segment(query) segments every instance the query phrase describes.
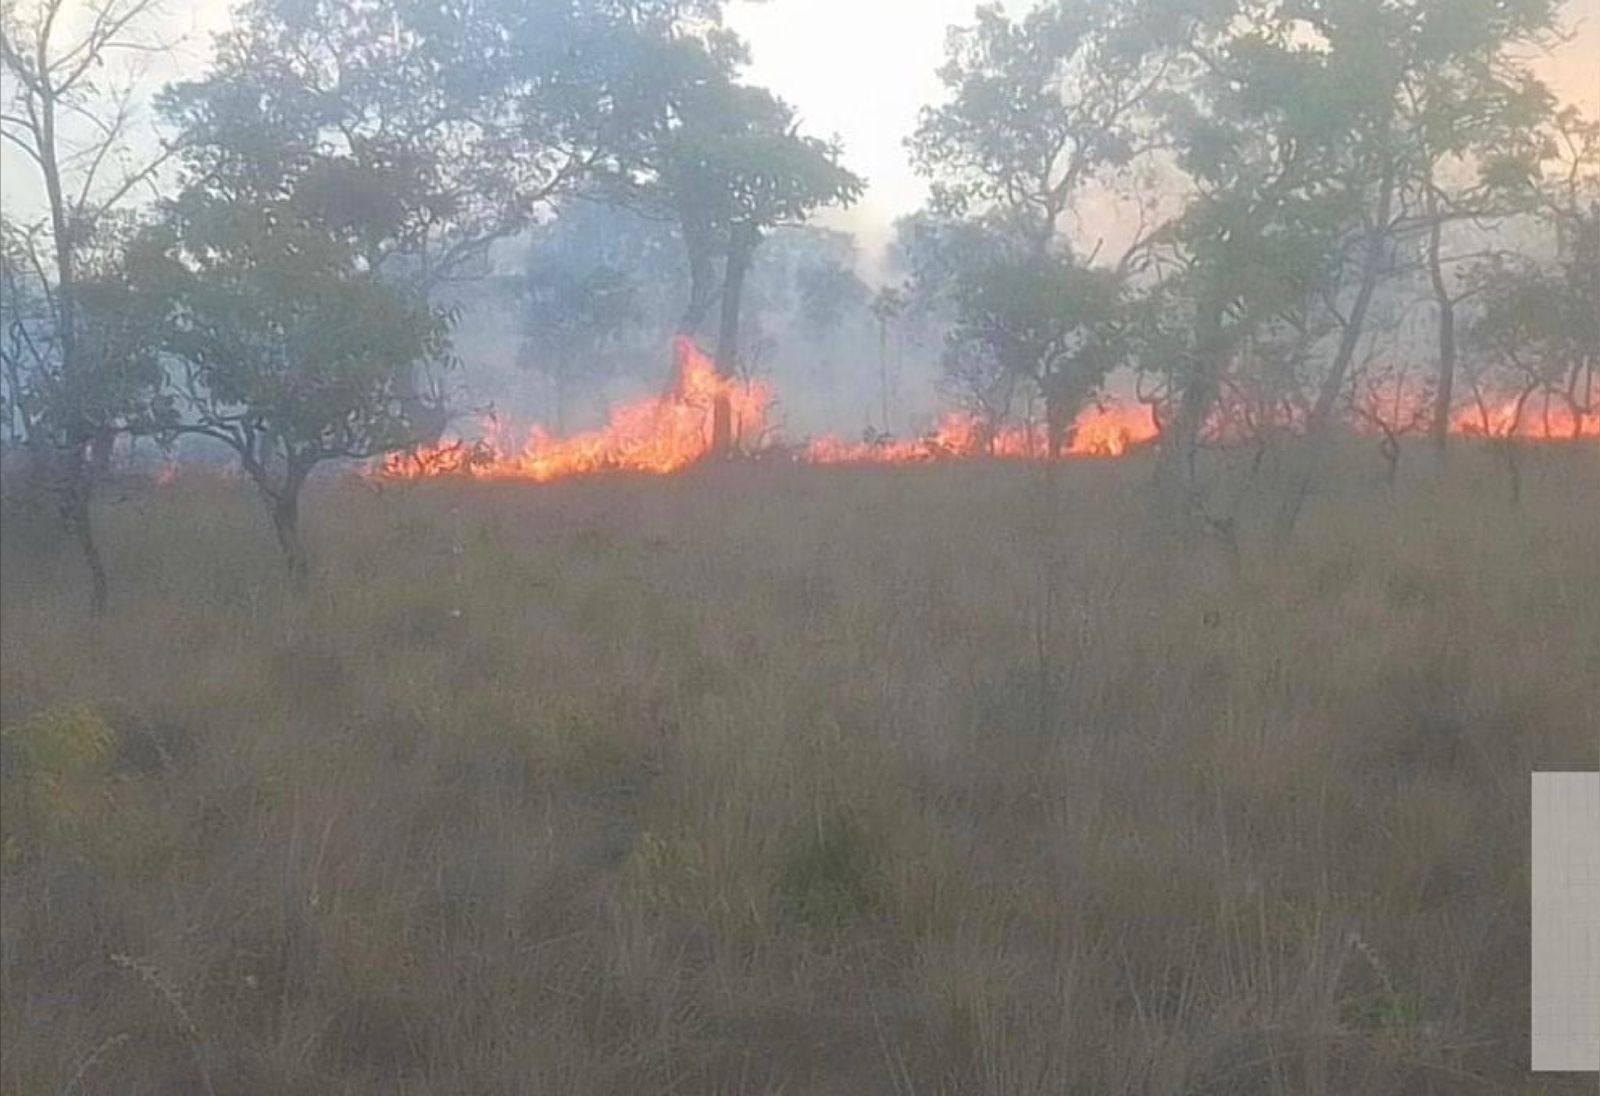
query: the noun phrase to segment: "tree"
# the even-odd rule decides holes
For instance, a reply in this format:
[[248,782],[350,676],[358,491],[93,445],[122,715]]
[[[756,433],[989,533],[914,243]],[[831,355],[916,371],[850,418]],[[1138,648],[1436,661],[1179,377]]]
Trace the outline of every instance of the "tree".
[[638,289],[625,271],[603,264],[589,266],[552,262],[535,265],[525,275],[521,305],[524,330],[520,360],[544,374],[553,384],[555,400],[555,429],[564,434],[570,389],[575,381],[597,382],[608,369],[607,354],[624,333],[641,319]]
[[455,278],[480,273],[492,243],[534,225],[554,202],[629,156],[652,120],[659,73],[636,68],[644,46],[674,49],[671,29],[681,20],[715,12],[715,4],[683,0],[481,3],[476,0],[380,0],[354,5],[326,0],[252,0],[219,42],[211,71],[168,90],[161,105],[184,139],[185,187],[149,244],[151,277],[174,297],[169,348],[182,362],[180,430],[208,435],[232,447],[265,497],[292,573],[303,575],[307,563],[298,532],[299,492],[313,468],[324,461],[368,456],[435,438],[449,418],[437,376],[448,363],[446,314],[428,296]]
[[[1373,332],[1365,358],[1351,368],[1345,401],[1350,418],[1359,429],[1379,434],[1379,450],[1386,464],[1386,483],[1392,489],[1397,483],[1404,437],[1429,429],[1433,414],[1432,379],[1425,371],[1419,371],[1397,345],[1406,333],[1403,324],[1393,323]],[[1380,345],[1379,331],[1390,336],[1387,345]]]
[[241,161],[295,183],[301,203],[348,240],[363,265],[426,287],[477,272],[490,244],[529,227],[552,198],[576,188],[605,153],[607,136],[619,125],[597,101],[606,91],[605,43],[594,27],[611,6],[596,0],[584,3],[481,4],[465,0],[376,0],[358,5],[336,0],[249,0],[217,45],[209,73],[169,89],[163,106],[189,138],[191,171],[235,173]]
[[[1484,150],[1540,111],[1543,91],[1512,58],[1516,46],[1538,41],[1553,20],[1554,4],[1541,0],[1463,5],[1434,0],[1357,0],[1335,4],[1281,4],[1252,0],[1223,3],[1149,0],[1143,24],[1157,37],[1175,80],[1156,101],[1167,144],[1191,191],[1187,207],[1162,234],[1165,264],[1189,282],[1194,324],[1176,411],[1164,433],[1158,480],[1171,485],[1191,466],[1196,435],[1216,405],[1230,362],[1255,329],[1312,299],[1334,326],[1311,347],[1316,374],[1303,430],[1308,436],[1278,514],[1280,532],[1291,530],[1317,470],[1381,285],[1401,268],[1397,250],[1446,220],[1471,216],[1471,202],[1441,197],[1444,167],[1474,163]],[[1525,143],[1503,144],[1499,167],[1526,151]]]
[[[1149,303],[1169,314],[1144,326],[1165,334],[1156,344],[1168,351],[1174,370],[1172,404],[1162,431],[1157,466],[1158,499],[1169,510],[1193,509],[1199,497],[1194,468],[1197,439],[1225,391],[1230,365],[1264,323],[1305,310],[1309,300],[1340,313],[1339,356],[1351,354],[1383,260],[1372,233],[1386,231],[1395,183],[1391,172],[1353,159],[1352,147],[1365,134],[1366,84],[1345,84],[1356,74],[1331,72],[1322,52],[1299,42],[1296,19],[1266,3],[1147,4],[1147,24],[1165,52],[1174,84],[1154,99],[1165,143],[1187,191],[1185,207],[1152,237],[1151,263],[1164,285]],[[1344,236],[1345,226],[1360,222],[1369,185],[1379,193],[1365,230]],[[1146,358],[1145,367],[1165,365]]]
[[[1375,225],[1371,243],[1388,252],[1379,282],[1411,272],[1406,256],[1414,252],[1434,318],[1437,364],[1427,430],[1442,458],[1447,448],[1459,352],[1458,315],[1476,290],[1462,275],[1492,247],[1488,222],[1523,213],[1533,205],[1540,160],[1546,155],[1544,129],[1553,99],[1519,57],[1554,39],[1558,3],[1536,0],[1491,5],[1414,0],[1401,4],[1357,4],[1312,20],[1331,64],[1351,67],[1351,79],[1371,79],[1377,92],[1367,113],[1375,135],[1352,163],[1380,162],[1394,181],[1389,225]],[[1327,425],[1328,395],[1349,363],[1349,353],[1336,357],[1327,375],[1312,432]],[[1388,46],[1357,48],[1373,27],[1380,27]]]
[[[1292,530],[1307,489],[1319,469],[1339,385],[1344,384],[1375,287],[1393,263],[1388,249],[1412,236],[1427,234],[1426,261],[1438,319],[1439,368],[1432,428],[1436,446],[1443,448],[1454,384],[1456,303],[1445,275],[1441,238],[1444,223],[1505,209],[1507,193],[1525,192],[1538,164],[1538,144],[1525,138],[1548,114],[1552,97],[1515,55],[1517,48],[1540,45],[1553,31],[1559,5],[1551,0],[1519,0],[1515,3],[1466,5],[1430,0],[1393,5],[1371,1],[1313,18],[1310,24],[1326,42],[1327,69],[1370,88],[1370,98],[1356,120],[1365,130],[1346,157],[1357,169],[1375,172],[1379,181],[1359,204],[1361,220],[1357,233],[1364,255],[1358,288],[1307,428],[1311,442],[1278,522],[1280,531]],[[1477,177],[1451,194],[1443,182],[1444,167],[1455,164]],[[1352,194],[1361,187],[1359,177],[1346,176]]]
[[1128,274],[1135,248],[1106,269],[1093,267],[1099,247],[1082,248],[1064,235],[1062,222],[1089,187],[1123,170],[1151,146],[1144,122],[1149,99],[1162,85],[1166,64],[1128,17],[1130,7],[1075,0],[1055,0],[1014,21],[997,6],[981,7],[974,26],[952,30],[948,60],[939,75],[951,95],[948,104],[925,110],[910,144],[916,165],[933,182],[933,215],[967,224],[963,239],[940,265],[955,312],[957,360],[968,371],[974,341],[990,342],[990,359],[1036,388],[1045,401],[1050,452],[1061,453],[1069,424],[1115,363],[1113,332],[1120,321],[1121,279]]
[[[719,323],[715,359],[719,374],[730,378],[738,372],[740,316],[746,280],[757,247],[772,228],[801,223],[823,205],[852,203],[864,189],[862,180],[840,165],[838,145],[798,134],[791,108],[766,90],[726,81],[694,89],[678,103],[679,116],[668,129],[661,153],[660,185],[681,213],[684,240],[693,248],[713,247],[723,256]],[[713,409],[712,453],[724,457],[732,451],[733,439],[730,404],[725,394],[719,394]]]
[[[996,394],[1021,394],[1044,401],[1047,453],[1058,457],[1071,445],[1070,428],[1078,412],[1100,387],[1108,373],[1128,355],[1125,327],[1131,320],[1123,271],[1086,265],[1059,249],[1036,250],[1031,239],[999,231],[983,221],[929,217],[906,229],[915,238],[911,284],[914,308],[943,312],[949,316],[942,363],[951,388],[968,396],[981,392],[982,414],[991,415],[997,406]],[[1006,383],[986,375],[990,368],[1008,375]]]
[[[1522,425],[1524,412],[1534,396],[1543,396],[1546,435],[1563,432],[1576,439],[1591,429],[1600,434],[1600,397],[1594,376],[1600,369],[1600,195],[1600,191],[1570,206],[1563,219],[1560,249],[1551,261],[1493,259],[1476,267],[1468,280],[1482,291],[1480,312],[1469,331],[1468,345],[1478,364],[1471,385],[1482,433],[1513,438]],[[1562,422],[1552,430],[1551,405],[1559,408]]]
[[943,106],[925,108],[909,144],[917,168],[933,182],[932,212],[944,217],[985,219],[1025,240],[1029,251],[1041,253],[1058,244],[1062,221],[1089,184],[1127,165],[1150,147],[1142,123],[1149,98],[1163,86],[1167,62],[1153,52],[1140,26],[1128,20],[1130,6],[1085,0],[1051,0],[1016,22],[994,3],[977,8],[975,25],[951,29],[947,61],[938,74],[950,97]]
[[1122,356],[1123,288],[1115,272],[1091,269],[1057,255],[1000,255],[977,267],[958,290],[960,325],[969,339],[987,344],[1002,367],[1013,376],[1031,382],[1045,402],[1047,454],[1054,459],[1071,445],[1070,431],[1074,418]]
[[717,282],[716,264],[724,245],[708,204],[686,185],[679,187],[677,173],[686,169],[688,157],[680,134],[690,101],[716,94],[732,81],[735,68],[749,58],[742,42],[716,26],[717,5],[665,2],[640,6],[630,18],[623,14],[596,28],[595,38],[600,44],[596,83],[608,85],[604,97],[621,123],[615,127],[612,154],[599,160],[591,196],[645,218],[675,225],[683,249],[689,284],[677,327],[677,335],[697,335],[715,302]]
[[125,212],[129,197],[158,173],[167,153],[139,158],[129,139],[141,71],[121,63],[161,47],[151,33],[152,0],[92,0],[80,6],[49,0],[26,5],[10,0],[0,7],[0,71],[7,87],[0,105],[0,140],[22,156],[42,190],[43,214],[34,220],[7,212],[0,229],[6,292],[19,307],[9,316],[4,365],[5,384],[37,478],[47,485],[87,564],[91,611],[103,614],[108,602],[108,582],[93,530],[91,505],[96,467],[108,455],[113,437],[149,416],[146,402],[157,374],[142,336],[149,330],[132,314],[118,251],[126,234]]
[[985,451],[1014,411],[1019,381],[1018,375],[999,359],[993,345],[958,327],[947,333],[941,356],[940,392],[973,417],[979,425],[978,448]]
[[[679,335],[696,336],[720,303],[716,358],[720,374],[730,378],[738,373],[740,310],[753,256],[765,234],[776,227],[801,223],[824,204],[853,202],[863,182],[840,165],[837,145],[800,134],[791,108],[767,90],[739,83],[736,70],[747,59],[743,44],[719,23],[720,4],[708,0],[586,0],[574,6],[582,33],[574,36],[566,69],[579,73],[591,114],[599,102],[596,153],[585,163],[596,181],[591,193],[644,216],[675,223],[687,262],[690,292],[678,326]],[[714,408],[713,451],[725,455],[732,447],[730,409],[724,398]]]
[[[572,27],[558,5],[536,4],[517,14],[465,3],[428,4],[405,0],[352,4],[328,0],[250,0],[237,12],[232,29],[218,38],[208,73],[167,89],[161,106],[187,140],[190,177],[235,178],[250,171],[294,187],[297,205],[344,239],[362,267],[429,292],[457,277],[478,275],[490,245],[528,225],[543,202],[576,182],[594,151],[576,128],[569,80],[555,75],[555,59],[571,41]],[[448,425],[437,391],[403,391],[410,414],[430,441]]]
[[881,412],[881,429],[886,435],[892,433],[890,414],[890,398],[891,388],[888,346],[890,329],[897,326],[905,315],[908,307],[907,295],[903,289],[893,286],[883,286],[873,295],[868,306],[877,329]]
[[36,427],[41,413],[33,398],[33,388],[47,377],[48,358],[40,351],[39,340],[48,338],[51,331],[49,302],[44,298],[42,286],[31,276],[27,266],[27,252],[10,224],[0,218],[0,367],[0,399],[3,403],[7,441],[30,449],[40,444]]
[[655,353],[676,327],[686,290],[681,242],[671,222],[642,216],[625,207],[600,200],[590,193],[558,203],[554,218],[531,235],[523,273],[531,276],[547,265],[580,270],[607,268],[625,272],[636,291],[643,324],[651,328],[650,336],[660,336],[650,348]]
[[77,238],[73,250],[72,308],[74,321],[74,368],[66,368],[57,321],[61,300],[33,263],[32,249],[38,245],[14,225],[0,221],[0,291],[5,299],[0,314],[7,337],[0,344],[0,361],[14,430],[32,456],[49,464],[53,451],[74,436],[81,438],[90,481],[106,470],[113,438],[122,433],[149,433],[156,430],[160,407],[157,392],[163,375],[158,357],[158,307],[130,281],[128,247],[140,224],[132,215],[106,213],[99,219],[93,235]]
[[168,432],[207,436],[231,448],[264,499],[291,577],[303,581],[309,564],[299,529],[301,490],[316,467],[327,461],[370,458],[417,442],[419,426],[410,411],[416,392],[411,383],[419,367],[448,365],[448,319],[415,291],[385,280],[363,267],[349,241],[297,204],[294,192],[275,199],[258,190],[248,201],[201,178],[168,207],[166,219],[139,245],[139,274],[171,308],[163,346],[176,362],[175,419]]
[[870,291],[849,266],[836,259],[811,259],[795,271],[795,288],[798,301],[794,319],[818,364],[826,375],[832,375],[837,365],[837,349],[846,328],[863,317]]
[[[652,122],[670,65],[656,65],[681,53],[675,41],[680,24],[717,17],[714,0],[406,0],[252,0],[239,10],[233,30],[221,37],[208,75],[170,90],[165,106],[200,151],[190,159],[193,172],[236,173],[239,161],[252,161],[295,183],[299,203],[346,238],[362,267],[430,293],[484,274],[491,247],[544,221],[556,202],[582,191],[601,173],[616,175]],[[410,417],[435,438],[446,424],[436,390],[407,393]]]
[[[230,447],[264,498],[291,576],[303,580],[309,565],[299,530],[300,495],[309,476],[322,462],[371,457],[432,438],[448,419],[438,375],[448,365],[448,317],[426,294],[495,238],[519,225],[527,203],[543,200],[571,159],[565,154],[480,177],[459,158],[488,153],[503,138],[480,115],[484,102],[430,76],[429,59],[442,45],[411,22],[427,14],[423,8],[301,5],[260,0],[219,44],[215,66],[204,78],[168,89],[160,104],[183,137],[183,187],[140,243],[139,275],[167,305],[164,347],[176,362],[173,432],[207,436]],[[420,103],[405,101],[407,86],[423,95]]]

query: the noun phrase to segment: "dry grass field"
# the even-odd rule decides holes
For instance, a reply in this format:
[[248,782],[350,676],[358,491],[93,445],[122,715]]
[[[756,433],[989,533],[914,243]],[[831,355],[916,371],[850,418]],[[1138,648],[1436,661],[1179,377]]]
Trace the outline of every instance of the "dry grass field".
[[22,520],[6,524],[0,638],[3,787],[3,1090],[4,1094],[884,1094],[914,1096],[1593,1093],[1594,1079],[1527,1074],[1527,806],[1530,769],[1594,767],[1600,751],[1600,457],[1593,447],[1527,454],[1518,508],[1488,453],[1463,451],[1441,483],[1417,459],[1390,493],[1371,454],[1352,460],[1282,548],[1244,529],[1236,556],[1214,539],[1165,540],[1150,532],[1144,460],[1042,467],[712,468],[663,479],[603,479],[542,487],[438,482],[406,487],[324,484],[306,501],[317,574],[304,598],[290,596],[261,509],[241,484],[185,480],[108,501],[100,512],[114,605],[101,627],[86,621],[76,562]]

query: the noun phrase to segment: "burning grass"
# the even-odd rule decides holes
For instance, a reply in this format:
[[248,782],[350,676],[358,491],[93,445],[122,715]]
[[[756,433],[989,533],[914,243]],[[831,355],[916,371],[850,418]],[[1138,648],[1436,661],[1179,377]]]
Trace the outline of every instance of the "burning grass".
[[[1009,418],[994,423],[968,412],[950,411],[924,436],[898,439],[883,434],[854,441],[827,434],[790,449],[772,417],[774,394],[764,382],[720,377],[713,361],[686,336],[675,341],[676,374],[664,394],[614,406],[602,427],[561,439],[536,426],[518,443],[505,423],[490,417],[477,440],[456,439],[391,454],[367,470],[374,479],[406,481],[458,476],[489,480],[549,481],[617,471],[656,474],[676,473],[705,459],[711,452],[713,406],[720,397],[727,402],[735,447],[749,455],[783,454],[803,463],[824,465],[907,464],[972,458],[1035,461],[1049,456],[1106,458],[1129,456],[1154,441],[1160,430],[1150,405],[1104,397],[1083,407],[1053,445],[1045,423]],[[1450,423],[1451,433],[1468,438],[1552,442],[1600,438],[1600,415],[1575,390],[1560,402],[1551,390],[1530,405],[1534,391],[1492,398],[1475,388],[1471,405],[1461,407]],[[1405,373],[1372,381],[1343,424],[1355,433],[1391,439],[1418,432],[1429,421],[1431,395],[1412,386]],[[1304,431],[1304,408],[1292,403],[1264,408],[1247,401],[1224,408],[1206,427],[1213,440],[1239,440]]]
[[98,633],[82,622],[74,564],[6,528],[0,680],[4,781],[0,1091],[142,1093],[215,1092],[1199,1093],[1592,1092],[1593,1082],[1526,1075],[1526,772],[1595,765],[1600,714],[1600,463],[1591,447],[1526,453],[1520,511],[1509,509],[1492,453],[1463,451],[1436,488],[1413,463],[1390,494],[1371,455],[1356,454],[1283,551],[1244,537],[1242,566],[1207,544],[1167,545],[1147,533],[1142,458],[1051,467],[990,463],[911,468],[724,467],[557,483],[324,484],[307,504],[319,572],[303,602],[289,598],[247,488],[198,481],[105,508],[105,541],[122,601]]
[[[462,474],[477,479],[544,482],[603,472],[674,473],[702,460],[710,451],[712,410],[718,396],[728,399],[736,444],[747,452],[769,451],[784,444],[772,419],[773,393],[763,382],[720,378],[712,361],[688,338],[679,338],[675,345],[676,373],[667,393],[613,407],[603,427],[561,439],[536,426],[518,443],[499,420],[487,419],[483,437],[474,441],[454,440],[388,456],[373,469],[378,479],[415,480]],[[830,435],[812,439],[794,451],[797,458],[811,464],[904,464],[971,456],[1029,459],[1050,451],[1042,427],[1012,424],[990,429],[975,416],[951,411],[925,437],[849,441]],[[1077,456],[1121,456],[1156,436],[1156,425],[1148,407],[1110,404],[1085,408],[1071,428],[1065,452]]]

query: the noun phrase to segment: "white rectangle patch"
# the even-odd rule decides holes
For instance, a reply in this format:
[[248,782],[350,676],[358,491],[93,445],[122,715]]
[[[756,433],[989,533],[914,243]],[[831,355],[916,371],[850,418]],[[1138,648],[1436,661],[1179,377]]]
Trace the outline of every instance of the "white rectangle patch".
[[1600,1071],[1600,772],[1539,772],[1532,775],[1531,950],[1532,977],[1531,1054],[1533,1071]]

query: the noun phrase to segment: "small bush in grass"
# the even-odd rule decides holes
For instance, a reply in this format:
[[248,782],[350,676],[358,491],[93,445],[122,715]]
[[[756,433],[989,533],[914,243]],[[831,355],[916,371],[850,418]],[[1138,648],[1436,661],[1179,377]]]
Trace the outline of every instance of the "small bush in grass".
[[22,855],[34,839],[46,832],[72,829],[89,819],[107,795],[104,781],[118,747],[115,732],[96,711],[85,705],[68,705],[41,713],[0,735],[0,799],[3,803],[0,843],[6,862]]
[[68,543],[61,521],[50,500],[39,488],[27,482],[26,474],[7,472],[0,481],[0,542],[6,552],[37,559],[44,559],[63,551]]
[[687,838],[660,835],[646,830],[638,838],[626,861],[629,881],[639,899],[647,905],[657,909],[676,908],[687,904],[697,888],[702,887],[706,874],[704,849],[698,843]]
[[780,867],[777,890],[781,910],[811,928],[826,929],[853,921],[871,912],[879,903],[879,863],[871,836],[855,818],[840,813],[823,817],[787,850]]

